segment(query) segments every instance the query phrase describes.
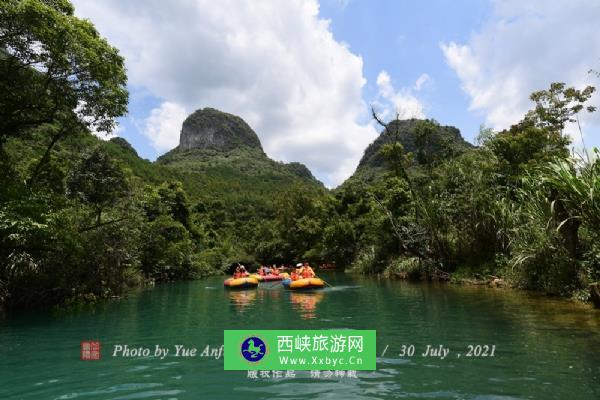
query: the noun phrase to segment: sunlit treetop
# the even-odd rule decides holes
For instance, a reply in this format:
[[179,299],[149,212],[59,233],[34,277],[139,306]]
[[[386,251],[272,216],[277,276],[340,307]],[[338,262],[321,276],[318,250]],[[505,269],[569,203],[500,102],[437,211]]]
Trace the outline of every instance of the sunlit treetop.
[[71,129],[80,125],[101,132],[109,132],[114,129],[115,119],[126,112],[128,99],[124,61],[117,50],[101,37],[91,22],[75,17],[72,4],[64,0],[4,0],[0,4],[0,90],[3,94],[0,100],[0,142],[11,136],[20,136],[28,130],[44,124],[58,123]]

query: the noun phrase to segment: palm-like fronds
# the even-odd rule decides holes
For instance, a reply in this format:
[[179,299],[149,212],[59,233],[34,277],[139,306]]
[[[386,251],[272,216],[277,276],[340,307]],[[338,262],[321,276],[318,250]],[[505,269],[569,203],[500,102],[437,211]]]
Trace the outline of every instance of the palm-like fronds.
[[[600,202],[598,198],[600,191],[600,163],[598,157],[594,161],[580,160],[572,158],[557,160],[541,167],[538,175],[541,185],[555,194],[553,202],[560,201],[569,214],[568,219],[579,219],[583,225],[596,230],[600,230]],[[562,220],[557,227],[558,230],[567,220]]]

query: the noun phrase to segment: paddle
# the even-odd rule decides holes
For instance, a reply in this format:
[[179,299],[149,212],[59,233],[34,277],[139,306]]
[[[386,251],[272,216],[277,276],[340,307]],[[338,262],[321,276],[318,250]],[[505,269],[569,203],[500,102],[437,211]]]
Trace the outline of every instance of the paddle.
[[327,285],[332,288],[334,288],[334,286],[328,283],[328,282],[321,278],[318,279],[320,279]]

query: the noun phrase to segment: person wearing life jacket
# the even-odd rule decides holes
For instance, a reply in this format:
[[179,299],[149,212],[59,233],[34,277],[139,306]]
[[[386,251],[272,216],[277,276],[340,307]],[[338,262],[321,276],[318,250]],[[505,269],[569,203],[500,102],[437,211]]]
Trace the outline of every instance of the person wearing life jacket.
[[274,264],[272,269],[271,272],[272,275],[279,276],[280,272],[276,265]]
[[290,277],[293,280],[297,280],[302,278],[302,263],[298,263],[297,265],[296,263],[296,268],[291,270]]
[[262,276],[264,276],[265,275],[264,266],[262,265],[261,264],[258,270],[258,274]]
[[312,268],[311,268],[307,262],[305,262],[302,269],[302,274],[303,278],[311,278],[315,277],[315,274]]
[[236,279],[240,278],[241,276],[241,272],[240,265],[238,264],[235,269],[234,273],[233,274],[233,278]]
[[247,277],[249,275],[244,265],[240,265],[239,267],[240,273],[240,277]]

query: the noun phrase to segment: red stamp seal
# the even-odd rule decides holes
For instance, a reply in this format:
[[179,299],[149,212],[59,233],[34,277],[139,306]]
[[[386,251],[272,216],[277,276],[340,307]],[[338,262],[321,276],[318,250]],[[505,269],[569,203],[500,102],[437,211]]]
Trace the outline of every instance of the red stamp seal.
[[81,344],[80,356],[81,360],[101,360],[101,345],[99,341],[82,341]]

